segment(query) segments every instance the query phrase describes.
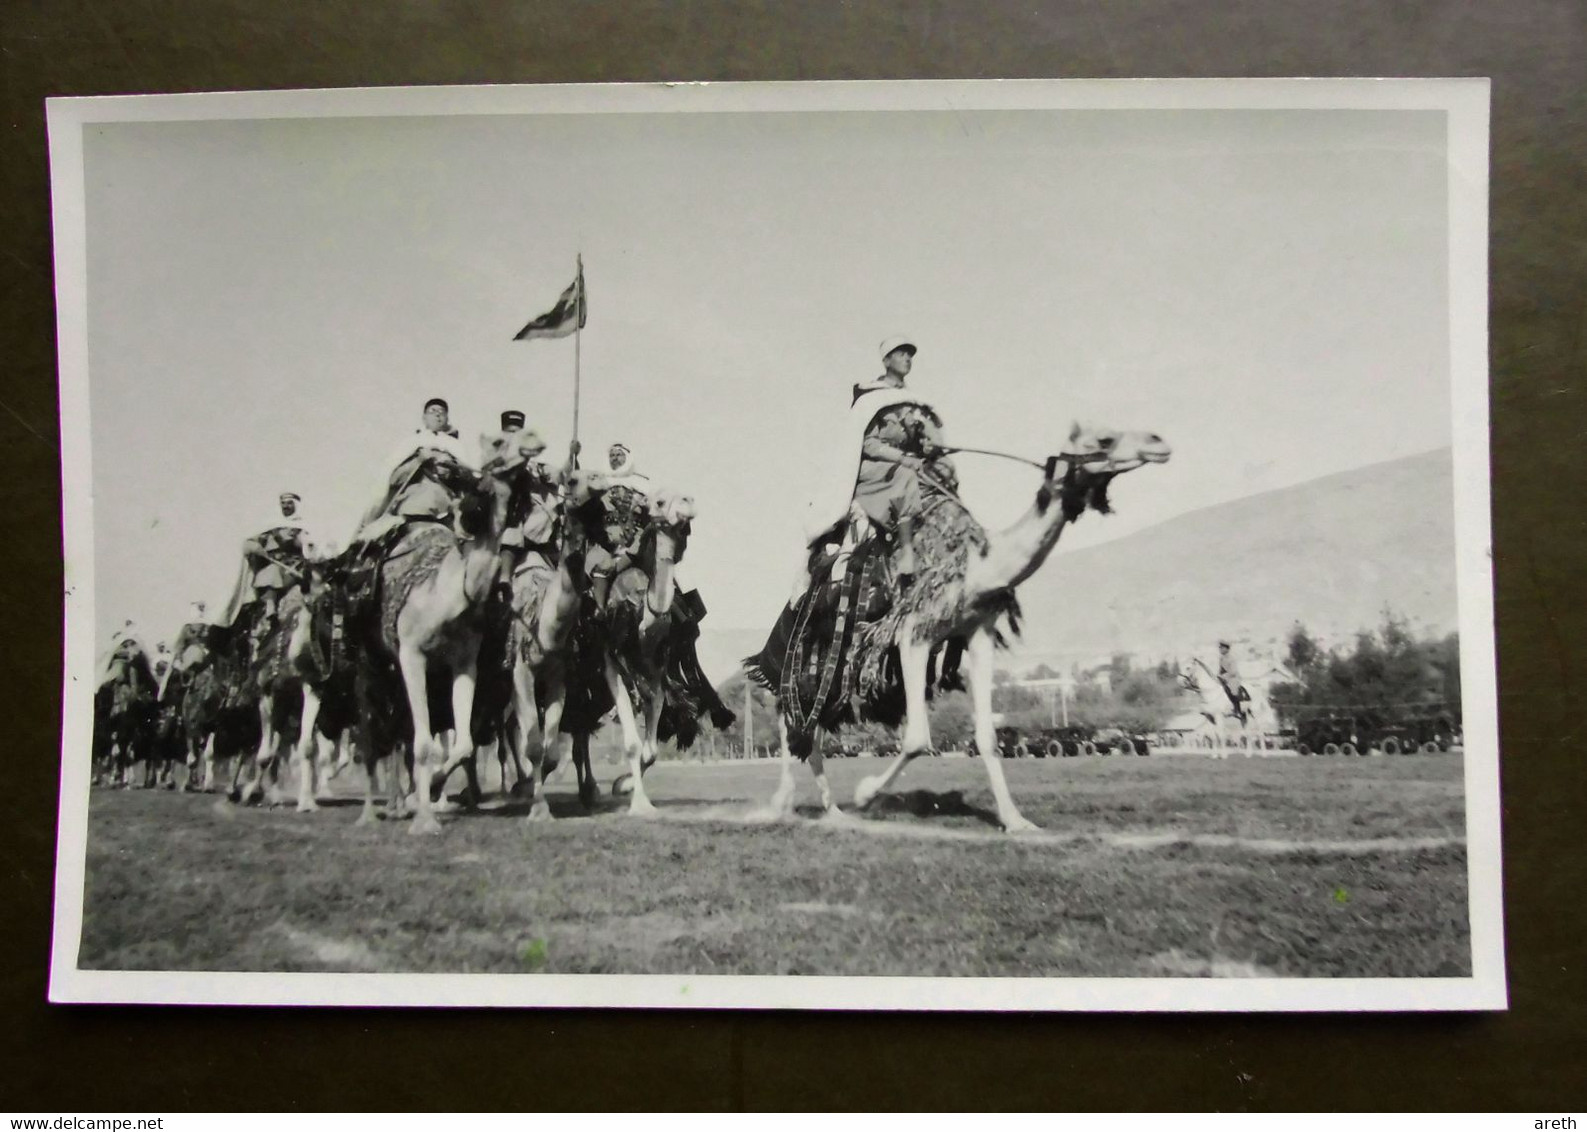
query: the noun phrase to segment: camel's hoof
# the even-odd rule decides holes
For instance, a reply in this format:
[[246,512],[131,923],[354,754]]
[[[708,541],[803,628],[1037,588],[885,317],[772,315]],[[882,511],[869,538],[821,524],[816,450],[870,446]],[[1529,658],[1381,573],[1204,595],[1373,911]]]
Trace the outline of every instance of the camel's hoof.
[[627,796],[632,793],[632,775],[625,773],[614,780],[610,790],[611,794],[615,797]]
[[1003,829],[1006,833],[1013,834],[1036,832],[1041,828],[1018,813],[1011,817],[1002,820]]
[[353,824],[356,826],[361,826],[365,827],[377,824],[377,819],[373,811],[365,810],[360,815]]
[[855,788],[854,804],[857,809],[864,809],[869,806],[879,792],[879,780],[871,777],[866,777]]
[[548,804],[543,801],[539,801],[532,807],[527,816],[526,820],[531,822],[538,823],[550,822],[554,820],[552,813]]
[[299,813],[305,813],[316,812],[321,808],[313,799],[300,800],[295,807],[295,811]]
[[272,809],[282,807],[286,805],[288,800],[285,795],[276,790],[272,790],[265,795],[264,802],[267,807]]
[[821,824],[836,827],[846,827],[856,824],[856,819],[843,811],[835,805],[825,811],[820,820]]
[[642,802],[631,802],[628,812],[629,817],[645,819],[653,819],[659,817],[659,810],[647,800]]
[[443,797],[432,802],[431,809],[437,813],[451,813],[456,812],[462,807],[455,801],[447,797]]
[[408,831],[410,835],[424,836],[429,835],[439,835],[442,831],[441,823],[432,816],[422,816],[416,815],[413,820]]

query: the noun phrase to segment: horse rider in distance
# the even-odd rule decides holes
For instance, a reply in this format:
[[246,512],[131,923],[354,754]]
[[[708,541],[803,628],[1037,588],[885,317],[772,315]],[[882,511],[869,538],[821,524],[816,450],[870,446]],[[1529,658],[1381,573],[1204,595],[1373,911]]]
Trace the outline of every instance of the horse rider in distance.
[[1236,661],[1232,653],[1231,643],[1226,639],[1218,640],[1219,657],[1217,676],[1237,715],[1243,719],[1249,710],[1245,705],[1250,702],[1251,696],[1244,684]]

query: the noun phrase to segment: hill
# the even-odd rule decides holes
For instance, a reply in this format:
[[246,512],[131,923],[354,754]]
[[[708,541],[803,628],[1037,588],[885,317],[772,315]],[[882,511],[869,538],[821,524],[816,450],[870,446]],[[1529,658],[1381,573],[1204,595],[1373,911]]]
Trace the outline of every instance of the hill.
[[1325,639],[1339,640],[1378,623],[1386,605],[1428,631],[1447,632],[1457,625],[1452,451],[1444,449],[1353,470],[1192,512],[1118,540],[1054,557],[1020,592],[1027,616],[1021,658],[1081,661],[1117,650],[1162,655],[1204,648],[1222,634],[1261,648],[1269,641],[1282,640],[1297,620]]

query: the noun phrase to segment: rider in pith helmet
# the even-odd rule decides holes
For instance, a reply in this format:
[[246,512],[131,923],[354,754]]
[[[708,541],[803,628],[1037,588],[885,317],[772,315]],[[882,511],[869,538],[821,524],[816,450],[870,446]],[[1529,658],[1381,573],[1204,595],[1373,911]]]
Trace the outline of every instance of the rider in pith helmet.
[[929,475],[932,481],[952,491],[956,486],[955,470],[940,450],[942,422],[930,405],[905,387],[919,348],[912,337],[899,335],[886,338],[878,346],[884,373],[870,381],[853,385],[848,436],[839,471],[847,483],[834,479],[833,490],[820,493],[812,503],[805,532],[812,548],[822,545],[854,506],[895,542],[894,565],[905,582],[917,571],[912,531],[921,508],[921,475]]

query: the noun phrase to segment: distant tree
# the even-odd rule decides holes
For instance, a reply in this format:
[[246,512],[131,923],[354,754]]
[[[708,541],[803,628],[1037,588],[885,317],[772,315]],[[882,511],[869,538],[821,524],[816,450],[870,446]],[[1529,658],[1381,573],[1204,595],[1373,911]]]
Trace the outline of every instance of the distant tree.
[[1297,623],[1290,633],[1286,658],[1287,666],[1291,672],[1299,675],[1309,672],[1324,656],[1322,648],[1302,624]]
[[1287,662],[1296,679],[1273,687],[1270,694],[1276,708],[1286,717],[1295,718],[1306,708],[1345,708],[1392,718],[1421,707],[1441,707],[1458,720],[1460,686],[1458,633],[1436,640],[1417,640],[1405,618],[1387,609],[1377,630],[1359,632],[1350,651],[1324,651],[1302,626],[1297,626],[1290,635]]

